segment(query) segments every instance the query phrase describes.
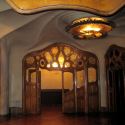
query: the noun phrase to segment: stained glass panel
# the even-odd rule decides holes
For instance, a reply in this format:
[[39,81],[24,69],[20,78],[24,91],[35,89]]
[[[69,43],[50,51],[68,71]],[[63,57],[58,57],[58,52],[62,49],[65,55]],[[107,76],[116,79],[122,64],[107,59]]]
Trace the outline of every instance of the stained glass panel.
[[48,61],[48,63],[52,62],[52,57],[49,52],[45,52],[45,56],[47,61]]
[[65,68],[69,68],[70,66],[70,62],[65,62]]
[[35,60],[33,56],[32,58],[31,56],[27,58],[26,59],[26,63],[31,65],[32,64],[33,64]]
[[70,58],[70,59],[72,62],[76,61],[77,57],[77,54],[75,53],[73,53]]
[[71,51],[69,47],[64,47],[64,52],[66,56],[70,55]]
[[55,56],[56,56],[59,50],[58,51],[58,47],[53,47],[51,50],[52,54]]
[[59,63],[61,68],[63,68],[64,60],[65,58],[63,54],[62,53],[61,51],[58,58]]

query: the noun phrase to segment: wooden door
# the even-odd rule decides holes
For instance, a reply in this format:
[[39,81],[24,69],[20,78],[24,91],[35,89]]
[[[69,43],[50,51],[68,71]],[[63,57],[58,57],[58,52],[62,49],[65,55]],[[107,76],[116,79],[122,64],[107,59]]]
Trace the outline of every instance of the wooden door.
[[76,74],[76,86],[77,92],[76,90],[77,94],[76,92],[77,98],[77,112],[80,113],[86,112],[85,111],[85,71],[83,70],[79,70],[81,71],[77,71]]
[[62,95],[63,99],[62,104],[63,112],[66,113],[75,113],[75,109],[76,111],[75,106],[75,91],[73,78],[73,74],[70,72],[64,72],[63,81],[64,81],[63,85],[64,84],[62,88],[63,90],[61,91],[63,91]]
[[87,94],[88,98],[88,112],[98,112],[99,110],[99,100],[98,85],[97,70],[97,68],[93,67],[88,67],[88,75],[87,86],[88,96]]
[[125,112],[125,107],[124,92],[124,70],[122,69],[115,69],[113,70],[109,70],[107,74],[108,74],[108,81],[109,79],[108,86],[108,101],[109,99],[108,103],[109,111],[112,112]]
[[27,70],[26,77],[26,78],[25,82],[26,80],[24,87],[25,90],[24,95],[24,112],[27,114],[35,114],[40,113],[41,103],[41,99],[40,95],[41,89],[41,72],[36,70],[37,69],[31,69]]
[[112,45],[107,52],[105,56],[106,64],[106,69],[107,85],[107,100],[108,108],[109,112],[125,112],[125,48],[120,47],[115,45]]

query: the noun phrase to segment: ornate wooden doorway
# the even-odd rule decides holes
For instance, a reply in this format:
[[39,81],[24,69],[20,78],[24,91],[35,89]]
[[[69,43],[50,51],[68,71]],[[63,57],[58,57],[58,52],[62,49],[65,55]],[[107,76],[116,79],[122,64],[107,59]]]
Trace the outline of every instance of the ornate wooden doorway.
[[24,75],[25,81],[25,86],[24,90],[25,88],[24,92],[25,90],[25,95],[23,97],[25,98],[24,102],[25,100],[25,106],[24,108],[26,109],[24,109],[26,113],[30,113],[34,114],[35,113],[39,113],[40,111],[40,86],[41,80],[40,82],[41,78],[40,80],[41,74],[40,76],[40,71],[34,68],[30,68],[28,69],[27,69],[25,73],[27,74]]
[[107,93],[108,91],[107,99],[109,112],[125,112],[125,48],[122,48],[115,45],[112,45],[107,52],[105,57],[106,59],[106,66],[107,82]]
[[[51,45],[44,49],[39,51],[32,52],[26,55],[23,60],[23,84],[24,88],[23,95],[23,109],[25,113],[40,113],[41,106],[40,103],[41,79],[41,75],[40,70],[43,69],[50,70],[48,71],[58,70],[62,72],[62,111],[65,113],[84,112],[88,113],[89,112],[98,112],[99,108],[99,103],[98,82],[98,62],[97,58],[94,54],[84,51],[82,51],[72,46],[66,44],[60,43],[56,43],[52,45]],[[66,83],[68,77],[70,77]]]

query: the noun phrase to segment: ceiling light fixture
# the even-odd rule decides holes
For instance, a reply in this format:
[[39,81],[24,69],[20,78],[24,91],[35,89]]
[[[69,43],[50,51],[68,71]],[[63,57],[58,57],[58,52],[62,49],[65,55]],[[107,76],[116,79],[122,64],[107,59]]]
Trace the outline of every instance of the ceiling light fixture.
[[99,17],[84,17],[86,18],[82,18],[74,20],[73,22],[66,27],[66,31],[72,34],[74,38],[79,39],[89,39],[100,38],[106,36],[108,32],[112,30],[113,27],[113,23],[109,21],[106,19]]

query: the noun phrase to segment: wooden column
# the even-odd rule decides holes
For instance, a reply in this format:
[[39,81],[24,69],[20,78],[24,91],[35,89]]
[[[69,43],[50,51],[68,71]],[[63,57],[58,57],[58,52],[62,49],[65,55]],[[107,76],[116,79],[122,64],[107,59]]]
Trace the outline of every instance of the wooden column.
[[75,68],[73,75],[74,88],[74,89],[75,101],[74,99],[75,103],[75,111],[77,114],[77,73]]
[[62,70],[62,112],[64,112],[64,72]]
[[85,82],[85,113],[88,113],[88,72],[86,64],[85,65],[84,67],[85,71],[84,69]]

